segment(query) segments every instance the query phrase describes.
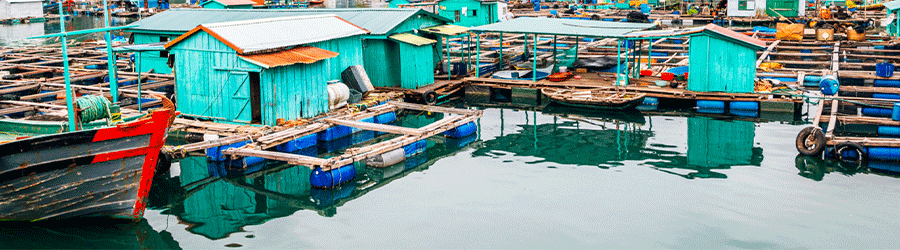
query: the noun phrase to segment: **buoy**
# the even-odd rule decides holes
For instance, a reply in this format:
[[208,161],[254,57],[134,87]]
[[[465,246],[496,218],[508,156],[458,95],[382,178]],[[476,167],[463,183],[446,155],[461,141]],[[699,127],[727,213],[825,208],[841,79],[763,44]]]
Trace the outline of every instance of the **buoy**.
[[402,147],[405,153],[405,156],[408,158],[413,155],[424,152],[424,151],[427,147],[427,142],[424,140],[420,140]]
[[833,75],[827,75],[823,77],[822,77],[820,82],[819,83],[819,87],[821,92],[826,95],[834,95],[838,93],[840,85],[838,79]]
[[863,115],[869,116],[882,117],[892,117],[894,112],[894,109],[879,108],[875,108],[865,107],[861,110]]
[[867,149],[869,158],[874,160],[895,161],[900,161],[900,148],[892,147],[871,147]]
[[317,134],[310,134],[287,142],[276,146],[276,150],[280,152],[294,152],[306,148],[314,146],[317,144]]
[[729,110],[734,110],[757,111],[759,108],[759,104],[758,102],[746,101],[734,101],[729,103]]
[[355,177],[356,173],[355,167],[352,164],[328,171],[325,171],[320,168],[316,168],[310,175],[310,183],[313,187],[329,189],[338,186],[351,180]]
[[476,132],[477,130],[477,125],[473,122],[469,122],[458,127],[448,130],[443,133],[445,137],[454,138],[458,139],[472,134]]
[[892,112],[892,120],[896,121],[900,121],[900,103],[894,103],[893,109]]
[[720,113],[724,112],[725,105],[725,101],[699,100],[696,103],[697,108],[700,110],[705,110],[709,111],[718,110],[722,110],[715,113]]
[[390,166],[401,162],[406,159],[406,154],[403,148],[400,148],[372,157],[367,158],[365,162],[366,165],[371,167],[382,168]]
[[879,79],[875,79],[874,82],[874,86],[879,87],[900,87],[900,80],[889,80]]
[[398,118],[397,117],[395,112],[389,112],[375,116],[375,122],[380,124],[384,124],[389,123],[394,121]]
[[896,94],[878,93],[873,93],[873,98],[882,99],[900,99],[900,94]]

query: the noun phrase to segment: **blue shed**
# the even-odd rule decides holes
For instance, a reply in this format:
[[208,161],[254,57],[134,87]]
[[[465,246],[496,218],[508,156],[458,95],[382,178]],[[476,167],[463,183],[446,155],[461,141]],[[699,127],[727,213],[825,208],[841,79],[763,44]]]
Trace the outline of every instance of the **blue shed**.
[[203,24],[166,44],[167,48],[173,56],[178,109],[183,115],[225,122],[276,125],[276,120],[282,118],[287,120],[312,117],[329,110],[327,87],[327,81],[339,79],[341,72],[351,65],[363,64],[362,37],[368,31],[333,15],[315,15]]

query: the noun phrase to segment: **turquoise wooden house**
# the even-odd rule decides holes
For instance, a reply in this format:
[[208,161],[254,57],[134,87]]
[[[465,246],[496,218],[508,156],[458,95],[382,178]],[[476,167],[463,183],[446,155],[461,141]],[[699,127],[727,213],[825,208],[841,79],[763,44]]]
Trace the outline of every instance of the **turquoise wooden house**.
[[[173,9],[157,14],[131,24],[139,26],[126,30],[132,32],[134,44],[143,44],[169,41],[204,23],[212,23],[267,18],[332,14],[372,32],[363,36],[364,66],[374,86],[413,88],[433,83],[433,69],[440,58],[439,51],[440,43],[422,43],[437,39],[437,36],[420,33],[422,29],[451,23],[450,20],[420,9],[382,8],[384,9],[293,9],[263,10]],[[142,57],[141,70],[145,72],[152,70],[157,73],[170,73],[171,69],[167,65],[168,50],[160,52],[143,52],[136,56]],[[390,35],[409,34],[391,39]]]
[[886,2],[882,4],[887,12],[887,16],[893,15],[893,19],[889,24],[885,26],[887,31],[888,35],[896,37],[900,37],[900,29],[897,28],[900,27],[900,1],[892,1],[890,2]]
[[173,56],[178,110],[185,116],[209,119],[224,122],[275,125],[277,119],[282,118],[287,120],[312,117],[329,110],[327,87],[327,81],[340,79],[340,73],[349,66],[363,64],[362,37],[368,31],[333,15],[315,15],[251,20],[200,25],[165,45]]
[[497,1],[487,0],[443,0],[438,2],[438,14],[443,17],[452,20],[455,24],[460,26],[471,27],[484,25],[499,22],[499,13]]
[[764,49],[766,44],[765,42],[713,24],[708,24],[699,32],[690,35],[691,39],[689,45],[689,70],[688,81],[686,89],[692,91],[709,92],[753,93],[757,69],[755,63],[757,59],[757,50]]
[[210,0],[200,4],[201,7],[208,9],[252,9],[255,2],[248,0]]

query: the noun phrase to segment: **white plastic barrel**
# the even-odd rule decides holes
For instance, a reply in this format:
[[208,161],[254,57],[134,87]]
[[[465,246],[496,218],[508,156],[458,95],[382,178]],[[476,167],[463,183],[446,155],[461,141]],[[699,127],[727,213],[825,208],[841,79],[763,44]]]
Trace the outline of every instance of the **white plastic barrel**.
[[329,99],[329,108],[332,109],[340,107],[346,105],[349,98],[350,94],[349,88],[344,84],[340,82],[332,83],[330,82],[327,87]]

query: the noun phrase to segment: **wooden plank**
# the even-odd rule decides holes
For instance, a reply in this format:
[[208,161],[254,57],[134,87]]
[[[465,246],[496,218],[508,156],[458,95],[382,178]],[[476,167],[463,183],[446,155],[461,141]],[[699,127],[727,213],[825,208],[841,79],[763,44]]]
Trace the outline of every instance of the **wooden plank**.
[[[273,160],[283,161],[293,165],[301,165],[313,168],[319,166],[329,166],[333,161],[331,160],[295,154],[286,153],[245,148],[230,148],[222,151],[224,155],[234,156],[257,157]],[[328,169],[322,168],[325,170],[330,170]]]
[[414,104],[402,102],[393,101],[388,103],[395,106],[400,108],[407,109],[432,112],[447,113],[465,115],[469,115],[474,113],[474,110],[464,109],[449,108],[437,106],[426,105]]
[[758,59],[756,63],[756,67],[760,67],[759,66],[765,59],[768,55],[781,41],[782,40],[777,40],[771,44],[766,50]]
[[329,123],[368,130],[396,134],[420,136],[425,133],[422,131],[417,129],[401,127],[392,125],[372,123],[352,120],[347,120],[327,118],[322,121]]

